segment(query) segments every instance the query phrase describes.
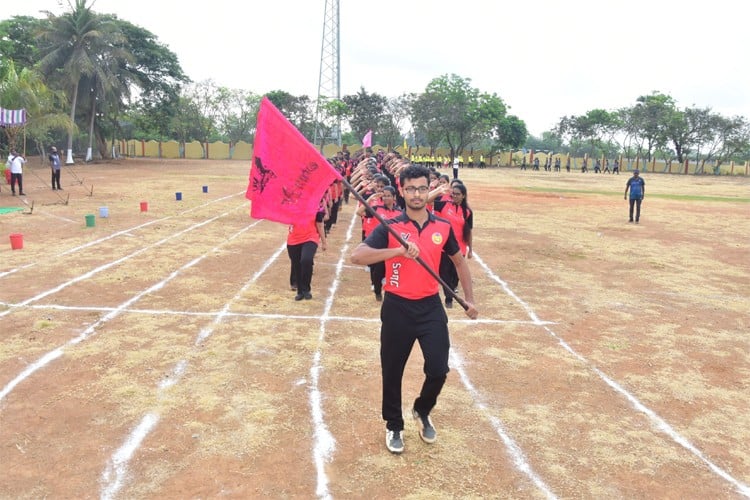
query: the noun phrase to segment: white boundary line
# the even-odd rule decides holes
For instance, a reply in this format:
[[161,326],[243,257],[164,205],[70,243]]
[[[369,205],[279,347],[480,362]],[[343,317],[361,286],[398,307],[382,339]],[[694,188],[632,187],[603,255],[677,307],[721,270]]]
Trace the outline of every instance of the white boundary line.
[[[109,268],[126,261],[146,251],[163,244],[177,237],[201,227],[218,219],[226,216],[242,207],[240,206],[191,226],[149,245],[143,247],[125,256],[98,267],[86,273],[82,274],[55,287],[23,301],[17,304],[10,305],[10,309],[0,312],[0,318],[10,313],[14,308],[26,306],[31,303],[35,302],[66,288],[71,285],[89,278],[94,275]],[[87,245],[75,248],[78,249],[85,248]]]
[[[119,312],[124,313],[150,315],[197,316],[213,317],[219,315],[227,317],[271,319],[301,319],[305,320],[321,318],[317,315],[294,315],[263,313],[246,313],[205,311],[207,312],[163,310],[128,308]],[[22,306],[22,304],[0,302],[0,306],[4,306],[16,308],[25,307],[30,309],[47,310],[109,312],[117,309],[113,307],[85,306],[67,306],[56,304],[39,304]],[[542,325],[557,324],[556,322],[542,321],[510,320],[487,319],[479,318],[475,320],[467,319],[451,319],[451,323],[482,324],[517,324],[537,326]],[[345,316],[329,316],[328,320],[332,321],[371,322],[380,322],[380,318],[369,318]]]
[[[240,194],[245,194],[242,192],[216,199],[188,209],[183,211],[176,215],[163,217],[126,229],[113,233],[107,236],[67,250],[57,254],[51,257],[52,260],[84,249],[93,246],[97,245],[106,241],[122,235],[127,235],[132,231],[144,228],[150,225],[164,221],[199,209],[210,205],[217,202],[232,198]],[[0,278],[35,266],[39,262],[32,262],[6,271],[0,272]]]
[[529,464],[522,450],[506,431],[500,419],[489,414],[480,392],[476,389],[466,373],[462,357],[452,348],[450,354],[451,364],[458,373],[461,380],[464,386],[475,401],[475,406],[486,416],[497,433],[507,448],[513,463],[517,469],[527,475],[538,489],[542,491],[548,499],[553,499],[557,498],[546,484],[533,470]]
[[311,380],[309,390],[309,400],[314,427],[314,444],[312,453],[317,475],[316,494],[318,498],[332,499],[328,489],[329,481],[324,466],[331,461],[336,442],[325,423],[322,405],[322,398],[319,383],[319,375],[323,368],[321,363],[322,349],[325,340],[326,326],[340,280],[341,273],[344,266],[345,255],[352,237],[352,231],[358,218],[354,212],[340,251],[339,259],[336,266],[336,272],[327,297],[323,313],[320,317],[320,328],[317,348],[313,356],[313,363],[310,370]]
[[[140,422],[129,434],[122,445],[112,456],[108,462],[101,476],[102,490],[100,496],[101,500],[108,500],[114,498],[127,480],[129,462],[142,441],[156,426],[160,418],[159,414],[155,409],[143,416]],[[224,306],[220,314],[215,317],[212,324],[202,329],[196,338],[194,345],[196,349],[215,331],[215,327],[220,324],[228,312],[231,305],[239,299],[244,291],[258,279],[279,256],[286,247],[283,243],[276,251]],[[171,374],[159,384],[157,391],[157,397],[161,397],[163,392],[177,383],[182,377],[188,366],[187,359],[182,359],[173,368]],[[219,246],[203,255],[205,256],[219,248]],[[257,222],[247,228],[254,226]]]
[[[167,283],[178,276],[182,272],[203,260],[209,253],[205,253],[174,271],[164,279],[142,291],[121,304],[120,306],[90,325],[80,334],[59,347],[47,353],[26,368],[0,391],[0,402],[20,383],[31,375],[62,355],[66,347],[76,345],[85,340],[90,336],[95,334],[97,327],[118,316],[129,306],[147,294],[160,289]],[[132,254],[128,258],[192,229],[206,224],[225,215],[225,213],[188,228]],[[92,275],[95,271],[91,271],[40,295],[45,296],[68,285]],[[228,238],[211,251],[214,251],[256,225],[261,221],[256,221]],[[122,258],[95,270],[100,270],[127,259]],[[14,309],[8,309],[6,313]],[[31,298],[27,302],[35,299]]]
[[[736,479],[705,457],[703,453],[677,432],[665,421],[572,348],[546,325],[555,323],[540,320],[531,307],[521,299],[475,253],[474,258],[492,280],[496,281],[525,311],[532,321],[503,321],[503,323],[531,324],[540,326],[572,355],[589,366],[604,382],[627,399],[636,410],[646,415],[655,426],[702,461],[715,473],[735,486],[742,495],[750,498],[750,488]],[[315,445],[313,451],[318,477],[316,493],[319,497],[330,498],[325,467],[335,449],[335,440],[324,423],[318,375],[322,369],[320,362],[322,354],[319,348],[314,355],[311,371],[310,403],[315,425]],[[151,314],[188,314],[171,311],[131,310],[126,308],[147,293],[159,289],[181,271],[200,262],[208,253],[184,265],[163,280],[114,309],[104,308],[89,308],[96,310],[110,310],[109,314],[92,325],[78,337],[64,345],[46,354],[5,387],[0,393],[0,401],[20,382],[36,371],[63,354],[64,347],[77,344],[91,335],[96,327],[124,312],[131,312]],[[150,411],[128,437],[125,442],[112,457],[102,479],[114,477],[104,489],[101,498],[111,498],[120,488],[126,472],[128,462],[143,440],[159,422],[159,414]],[[355,218],[353,218],[336,267],[336,275],[322,316],[299,316],[300,319],[320,319],[319,345],[323,345],[326,323],[330,320],[352,320],[378,322],[378,319],[366,320],[359,318],[333,317],[329,316],[342,269],[359,266],[345,266],[343,262],[345,253],[348,249]],[[508,449],[516,467],[530,477],[532,481],[549,498],[556,498],[542,480],[535,474],[527,463],[520,448],[507,434],[498,419],[489,415],[490,421]],[[13,308],[26,306],[63,288],[140,253],[140,250],[128,256],[96,269],[62,285],[18,304],[7,304],[11,309],[0,314],[5,315]],[[451,357],[462,382],[473,398],[477,407],[486,413],[486,405],[466,374],[462,360],[458,353],[452,350]],[[292,318],[284,315],[250,315],[229,313],[226,309],[235,300],[235,296],[220,313],[195,313],[191,314],[215,316],[215,324],[230,316],[252,316]],[[175,367],[173,377],[159,384],[160,390],[175,384],[186,368],[186,362],[179,362]],[[154,247],[190,230],[197,228],[229,213],[229,212],[200,223],[147,247]],[[130,229],[67,251],[59,255],[71,253],[130,231]],[[211,334],[212,330],[203,329],[196,341],[196,347]],[[35,265],[30,264],[0,274],[0,277]],[[259,221],[235,234],[228,241],[254,226]],[[62,307],[37,305],[29,307],[75,309]],[[282,246],[267,263],[276,258],[286,245]],[[158,221],[152,221],[135,228],[143,227]],[[244,289],[261,274],[256,274]],[[463,320],[468,323],[477,321]],[[265,267],[258,272],[265,272]]]
[[[628,400],[634,409],[646,415],[654,425],[678,444],[687,450],[703,462],[715,473],[733,485],[743,496],[750,497],[750,487],[736,479],[711,461],[687,439],[674,430],[665,420],[658,416],[655,412],[644,405],[635,397],[605,374],[583,356],[578,353],[560,337],[548,327],[539,323],[543,329],[551,336],[567,351],[580,361],[591,368],[596,375],[609,386]],[[473,253],[474,259],[485,271],[488,276],[499,284],[506,292],[524,308],[529,316],[535,323],[540,320],[532,309],[511,290],[507,283],[497,276],[482,260],[477,253]]]

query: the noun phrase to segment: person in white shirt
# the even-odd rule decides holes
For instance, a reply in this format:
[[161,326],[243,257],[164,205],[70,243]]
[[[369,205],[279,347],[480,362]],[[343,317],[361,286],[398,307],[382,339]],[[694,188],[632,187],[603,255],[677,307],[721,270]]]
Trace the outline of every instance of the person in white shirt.
[[8,158],[7,165],[11,172],[11,187],[12,195],[15,196],[15,185],[18,184],[19,191],[19,195],[25,196],[22,184],[23,166],[26,162],[24,155],[19,155],[15,149],[12,149]]

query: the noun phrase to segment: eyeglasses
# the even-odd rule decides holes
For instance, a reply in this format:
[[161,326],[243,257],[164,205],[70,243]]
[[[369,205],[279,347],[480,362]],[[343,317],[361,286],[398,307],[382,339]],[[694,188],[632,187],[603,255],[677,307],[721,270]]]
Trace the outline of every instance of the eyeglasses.
[[429,191],[429,187],[427,186],[421,186],[417,187],[413,186],[409,186],[404,188],[404,191],[408,194],[412,195],[418,192],[421,194],[425,194]]

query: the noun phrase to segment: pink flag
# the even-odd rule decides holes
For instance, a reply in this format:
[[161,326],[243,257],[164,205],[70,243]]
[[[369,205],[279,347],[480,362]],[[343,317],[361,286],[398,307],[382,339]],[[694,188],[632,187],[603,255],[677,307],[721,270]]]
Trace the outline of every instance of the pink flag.
[[372,130],[370,129],[365,135],[362,140],[362,143],[363,147],[371,147],[372,145]]
[[246,197],[251,200],[251,217],[290,224],[315,216],[325,192],[336,179],[341,179],[341,175],[333,168],[327,160],[283,115],[268,99],[263,97],[258,114],[252,161]]

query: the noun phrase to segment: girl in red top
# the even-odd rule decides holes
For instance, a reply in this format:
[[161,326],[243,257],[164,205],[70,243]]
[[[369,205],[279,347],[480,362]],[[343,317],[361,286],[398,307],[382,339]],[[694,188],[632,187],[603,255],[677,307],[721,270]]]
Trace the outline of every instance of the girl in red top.
[[295,297],[296,301],[312,299],[311,286],[315,254],[319,244],[324,252],[327,248],[326,237],[324,230],[323,223],[325,216],[325,208],[321,206],[315,217],[310,220],[290,225],[287,240],[287,249],[291,264],[290,277],[290,283],[292,290],[298,291]]
[[[449,221],[458,242],[462,255],[468,259],[472,258],[472,241],[473,213],[467,202],[467,190],[464,184],[454,181],[451,190],[451,201],[435,200],[434,205],[434,211],[436,215]],[[452,260],[444,253],[441,258],[439,273],[444,282],[449,285],[451,290],[455,290],[459,282],[458,274]],[[444,290],[446,307],[451,309],[453,298],[449,291]]]
[[[402,209],[396,203],[396,190],[391,186],[385,186],[379,194],[372,197],[378,196],[378,200],[371,205],[372,209],[379,214],[386,220],[394,218],[402,213]],[[375,297],[378,302],[382,301],[382,287],[385,276],[385,262],[377,262],[369,266],[372,288],[375,294]],[[365,232],[365,238],[370,235],[375,228],[379,225],[379,221],[362,205],[357,213],[368,223],[363,225]]]

